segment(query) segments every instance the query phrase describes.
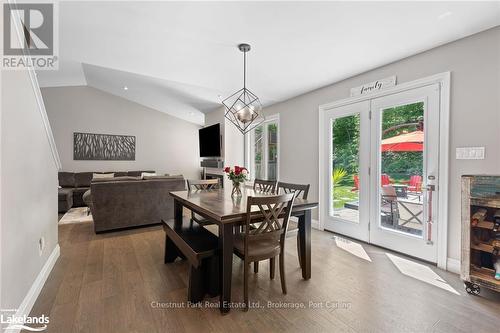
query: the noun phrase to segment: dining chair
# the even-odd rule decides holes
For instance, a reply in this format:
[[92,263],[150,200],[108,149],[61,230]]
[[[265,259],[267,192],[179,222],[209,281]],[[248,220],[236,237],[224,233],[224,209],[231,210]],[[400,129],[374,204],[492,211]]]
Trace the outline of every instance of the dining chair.
[[[294,198],[299,198],[307,200],[308,194],[310,188],[310,184],[297,184],[281,182],[277,182],[277,193],[294,193]],[[296,236],[297,240],[297,251],[299,263],[300,267],[302,267],[301,259],[300,252],[301,254],[300,248],[300,244],[298,232],[299,231],[298,227],[298,223],[292,223],[294,224],[289,224],[287,232],[287,237],[291,237]]]
[[189,191],[193,190],[208,190],[219,189],[220,187],[220,183],[219,179],[215,179],[197,180],[192,180],[188,179],[187,182],[187,186]]
[[[258,197],[249,196],[247,199],[246,216],[244,231],[236,234],[234,241],[234,253],[244,261],[244,293],[245,311],[248,311],[249,304],[248,291],[248,274],[249,267],[252,262],[270,259],[270,279],[274,279],[275,271],[275,262],[276,256],[279,256],[279,265],[281,285],[283,294],[287,293],[285,274],[285,245],[286,233],[294,199],[294,193],[286,193],[288,194]],[[257,228],[254,227],[255,218],[260,220]],[[253,210],[258,206],[258,211]]]
[[[274,194],[276,190],[276,186],[277,182],[272,180],[256,179],[254,181],[253,190],[257,192],[266,193],[270,193]],[[254,273],[258,273],[259,267],[259,262],[257,261],[255,262],[254,263]],[[255,225],[252,227],[256,227]]]
[[[220,189],[220,183],[219,179],[194,180],[189,180],[188,178],[187,183],[188,191],[194,191],[216,190]],[[193,212],[191,212],[191,219],[196,222],[202,225],[213,224],[209,220],[197,215]]]
[[253,190],[256,191],[268,193],[275,193],[276,187],[276,181],[272,180],[255,179],[253,187]]

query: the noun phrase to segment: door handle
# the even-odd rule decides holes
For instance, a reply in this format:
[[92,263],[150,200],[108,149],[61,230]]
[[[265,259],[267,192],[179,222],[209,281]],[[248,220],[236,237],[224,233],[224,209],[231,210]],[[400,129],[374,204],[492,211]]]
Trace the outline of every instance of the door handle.
[[435,190],[435,185],[431,184],[428,185],[423,188],[423,189],[428,192],[434,192]]
[[[435,190],[435,185],[433,184],[428,184],[425,188],[428,194],[427,195],[427,227],[427,237],[426,242],[429,246],[433,244],[432,238],[433,216],[433,193]],[[432,180],[436,179],[435,178],[434,176],[429,176],[428,178],[433,178]]]

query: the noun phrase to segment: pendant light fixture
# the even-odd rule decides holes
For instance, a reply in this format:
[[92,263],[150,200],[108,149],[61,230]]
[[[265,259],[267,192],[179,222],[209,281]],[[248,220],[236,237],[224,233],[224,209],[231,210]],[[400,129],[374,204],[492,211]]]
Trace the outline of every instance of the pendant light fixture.
[[230,121],[244,134],[245,134],[263,122],[265,119],[262,112],[262,105],[258,97],[246,88],[246,53],[250,51],[251,48],[249,44],[241,44],[237,46],[242,53],[243,51],[244,59],[243,84],[243,88],[234,93],[222,101],[222,102],[226,109],[225,116]]

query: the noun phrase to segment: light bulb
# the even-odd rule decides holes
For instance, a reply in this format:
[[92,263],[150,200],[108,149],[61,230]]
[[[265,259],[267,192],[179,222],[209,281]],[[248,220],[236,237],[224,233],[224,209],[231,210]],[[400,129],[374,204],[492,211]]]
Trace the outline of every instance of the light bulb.
[[254,114],[253,107],[251,106],[245,106],[242,108],[236,113],[238,120],[242,122],[242,123],[246,123],[252,120],[253,114]]

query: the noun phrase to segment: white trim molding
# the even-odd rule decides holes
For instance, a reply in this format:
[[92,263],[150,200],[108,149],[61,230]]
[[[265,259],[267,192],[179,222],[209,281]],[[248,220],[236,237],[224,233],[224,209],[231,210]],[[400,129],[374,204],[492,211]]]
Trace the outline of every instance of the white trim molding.
[[[55,142],[43,100],[37,77],[35,70],[32,66],[28,66],[28,71],[33,90],[36,100],[38,106],[38,110],[42,119],[43,124],[51,151],[54,163],[57,170],[61,170],[62,166]],[[17,25],[14,25],[16,31],[16,35],[21,45],[25,43],[22,35],[19,30]],[[31,58],[31,55],[29,54],[29,50],[23,48],[23,55],[28,58]],[[13,6],[17,5],[15,0],[8,0],[9,4]]]
[[[439,156],[438,197],[438,212],[439,220],[437,224],[437,267],[447,270],[447,266],[450,265],[450,270],[455,269],[456,265],[451,261],[449,261],[447,256],[448,248],[448,212],[449,168],[449,130],[450,108],[450,90],[451,74],[449,71],[427,77],[404,83],[383,90],[360,96],[351,97],[325,104],[319,106],[319,176],[319,201],[321,207],[327,205],[322,205],[323,195],[328,180],[322,173],[322,169],[325,160],[324,151],[325,145],[324,134],[325,111],[340,107],[413,89],[435,84],[439,84],[440,88],[440,114],[439,143],[440,147]],[[320,208],[319,213],[319,227],[324,229],[324,223],[327,212],[324,208]]]
[[[60,253],[60,248],[58,243],[56,245],[52,252],[45,263],[19,307],[14,317],[23,317],[24,315],[29,316],[30,313],[46,281],[56,262],[59,257]],[[11,329],[6,331],[6,333],[17,333],[21,331],[12,329]]]
[[43,99],[37,78],[37,75],[34,69],[30,67],[29,70],[29,74],[34,93],[37,103],[39,112],[43,123],[47,138],[51,151],[54,163],[58,171],[62,170],[62,165],[60,159],[53,134],[48,117],[43,100]]
[[451,272],[453,273],[460,274],[461,263],[460,260],[451,258],[447,258],[446,269],[446,270]]
[[311,226],[313,229],[322,230],[324,230],[320,227],[320,223],[319,220],[313,219],[311,221]]

